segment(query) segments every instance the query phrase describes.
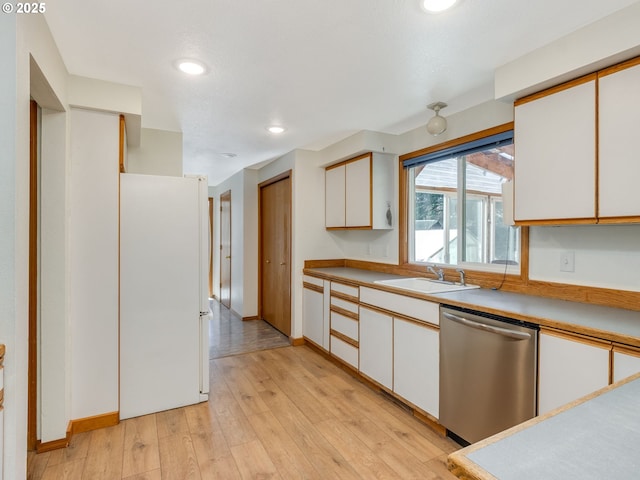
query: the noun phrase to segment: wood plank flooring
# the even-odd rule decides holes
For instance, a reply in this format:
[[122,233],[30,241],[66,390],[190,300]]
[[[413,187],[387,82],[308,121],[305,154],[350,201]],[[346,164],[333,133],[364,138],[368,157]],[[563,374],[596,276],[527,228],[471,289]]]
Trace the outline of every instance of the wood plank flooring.
[[290,347],[288,338],[263,321],[243,321],[216,302],[212,302],[213,317],[211,325],[211,389],[209,402],[126,420],[113,427],[74,435],[69,448],[40,454],[29,453],[27,479],[32,480],[69,480],[308,479],[456,479],[446,468],[446,455],[460,447],[453,441],[443,438],[391,401],[368,387],[308,347]]
[[211,392],[209,402],[127,420],[113,427],[75,435],[68,449],[34,455],[29,463],[28,480],[64,479],[73,480],[246,479],[454,479],[445,466],[446,455],[459,448],[454,442],[440,436],[382,395],[374,391],[308,347],[287,347],[219,358],[211,361]]

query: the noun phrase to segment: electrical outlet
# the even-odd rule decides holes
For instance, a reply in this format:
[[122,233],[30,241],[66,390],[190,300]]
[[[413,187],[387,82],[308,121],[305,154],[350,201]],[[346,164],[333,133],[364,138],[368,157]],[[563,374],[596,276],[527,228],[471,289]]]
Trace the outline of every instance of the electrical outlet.
[[563,251],[560,256],[560,272],[575,272],[575,258],[574,251]]

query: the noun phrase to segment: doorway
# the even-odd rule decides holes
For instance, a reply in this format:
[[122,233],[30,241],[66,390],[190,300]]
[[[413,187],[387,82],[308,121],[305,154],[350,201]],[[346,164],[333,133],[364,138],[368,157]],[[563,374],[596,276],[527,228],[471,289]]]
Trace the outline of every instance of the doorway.
[[208,290],[209,298],[214,298],[214,269],[213,247],[214,231],[214,199],[210,197],[208,199],[208,211],[209,233],[209,255],[208,278]]
[[291,331],[291,170],[259,184],[259,316],[290,338]]
[[220,303],[230,309],[231,307],[231,263],[232,259],[231,244],[231,189],[220,195]]

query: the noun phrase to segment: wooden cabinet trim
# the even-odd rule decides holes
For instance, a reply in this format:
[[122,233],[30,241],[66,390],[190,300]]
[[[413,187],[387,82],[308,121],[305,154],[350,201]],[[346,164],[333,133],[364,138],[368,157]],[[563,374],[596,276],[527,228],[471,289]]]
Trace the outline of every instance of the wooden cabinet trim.
[[319,293],[324,294],[324,288],[310,283],[304,282],[303,283],[303,288],[314,291]]
[[613,347],[612,342],[605,340],[576,333],[572,333],[547,327],[541,327],[539,332],[549,335],[564,339],[581,343],[610,351]]
[[640,65],[640,56],[628,60],[620,63],[604,69],[597,72],[598,78],[604,77],[626,69],[631,68],[635,66]]
[[331,305],[330,310],[330,311],[335,312],[341,315],[352,319],[353,320],[358,321],[359,319],[359,315],[350,311],[346,310],[334,305]]
[[597,221],[598,224],[621,224],[640,223],[640,216],[622,216],[620,217],[599,217]]
[[359,342],[338,331],[331,329],[330,332],[331,336],[335,337],[352,346],[356,348],[359,348]]
[[577,86],[586,83],[597,80],[597,73],[592,73],[584,76],[541,91],[518,99],[514,103],[514,107],[516,107],[539,99]]
[[359,303],[359,301],[358,297],[356,297],[336,291],[337,290],[331,290],[331,296],[337,298],[357,304]]
[[425,328],[436,331],[440,330],[439,326],[431,323],[419,320],[399,314],[393,313],[393,317],[395,321],[395,319],[404,321]]
[[620,353],[640,358],[640,349],[638,348],[634,348],[627,345],[619,344],[614,342],[613,344],[612,351],[615,353]]
[[528,220],[524,219],[516,220],[514,222],[516,226],[524,227],[527,226],[547,226],[570,225],[574,225],[581,224],[579,225],[595,224],[599,222],[595,216],[594,217],[582,218],[554,219],[544,219]]

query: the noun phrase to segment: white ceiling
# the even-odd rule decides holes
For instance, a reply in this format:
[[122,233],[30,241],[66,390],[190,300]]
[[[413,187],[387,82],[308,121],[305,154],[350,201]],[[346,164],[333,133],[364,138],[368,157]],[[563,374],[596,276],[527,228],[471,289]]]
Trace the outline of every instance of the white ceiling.
[[[496,68],[625,6],[637,0],[464,0],[450,11],[436,15],[424,13],[417,0],[160,0],[151,2],[135,0],[54,0],[47,4],[46,18],[70,74],[143,87],[142,127],[183,132],[185,173],[206,173],[213,186],[245,167],[273,159],[297,148],[319,150],[362,129],[399,134],[426,123],[432,113],[425,106],[437,100],[450,104],[441,114],[447,116],[493,98],[493,74]],[[174,61],[185,56],[206,62],[210,72],[204,77],[187,77],[172,66]],[[279,137],[266,132],[266,125],[277,123],[288,129]],[[238,155],[230,160],[220,155],[228,151]]]

